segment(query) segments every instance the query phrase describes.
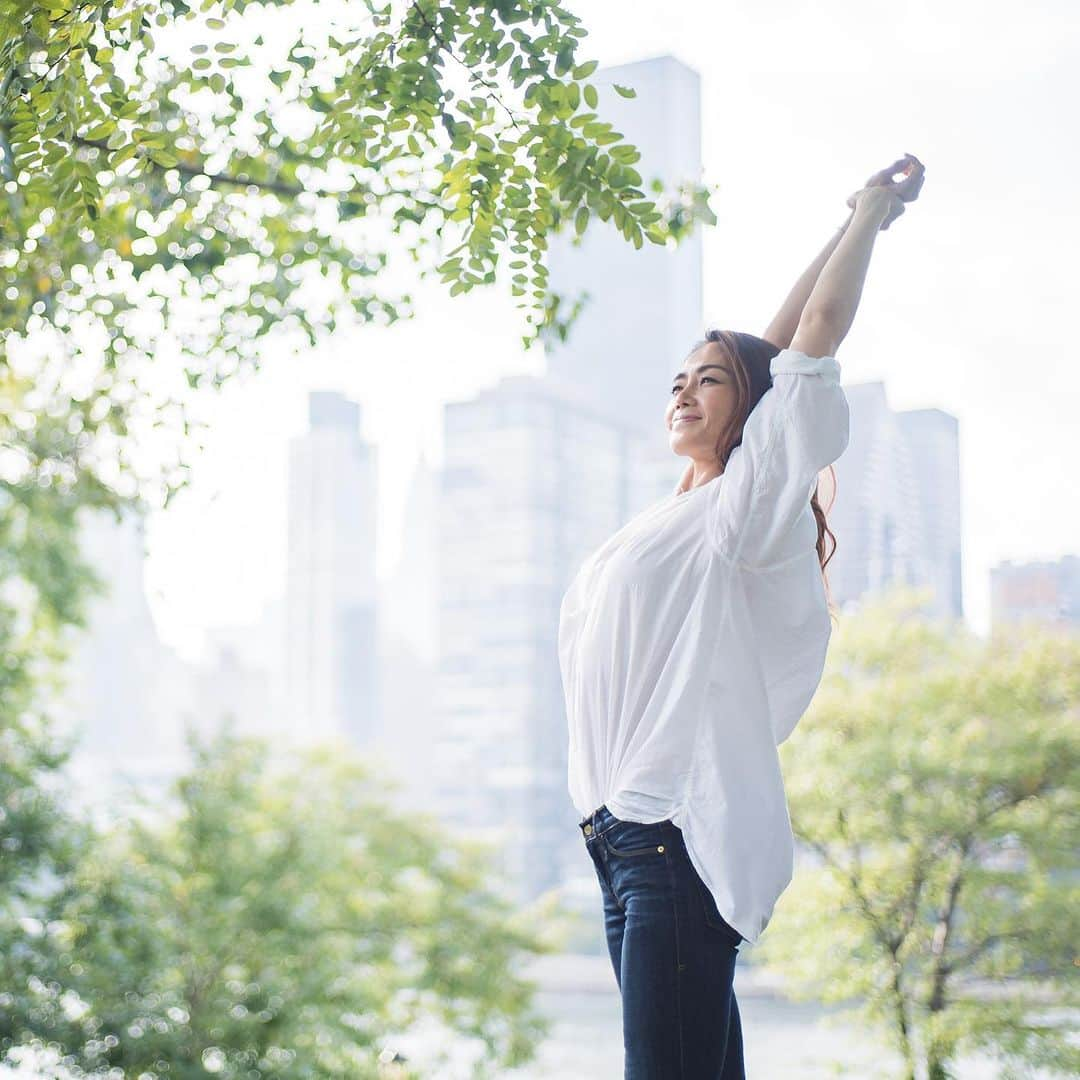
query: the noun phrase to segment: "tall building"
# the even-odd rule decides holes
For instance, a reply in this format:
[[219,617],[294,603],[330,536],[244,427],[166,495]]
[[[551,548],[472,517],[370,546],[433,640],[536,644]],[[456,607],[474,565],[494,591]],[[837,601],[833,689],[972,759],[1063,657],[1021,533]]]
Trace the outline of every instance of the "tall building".
[[961,591],[961,532],[958,425],[956,418],[934,408],[895,413],[888,405],[883,382],[844,386],[850,408],[850,444],[836,464],[837,498],[827,517],[837,541],[837,549],[827,568],[833,600],[840,607],[895,585],[928,586],[933,594],[931,616],[960,619],[963,615]]
[[557,647],[558,614],[562,593],[583,557],[626,521],[631,511],[630,479],[645,450],[641,434],[590,405],[584,392],[551,379],[512,375],[472,399],[445,406],[446,453],[440,491],[440,655],[436,688],[435,808],[447,822],[497,846],[505,871],[522,897],[532,897],[560,883],[576,817],[567,792],[566,729]]
[[[582,388],[592,401],[621,415],[625,422],[642,430],[658,455],[672,458],[663,421],[673,372],[679,369],[702,330],[702,236],[699,228],[674,251],[646,242],[635,251],[612,223],[594,220],[578,243],[568,234],[553,238],[548,257],[551,289],[572,299],[587,292],[586,304],[576,320],[567,343],[547,345],[548,371]],[[599,114],[642,152],[634,168],[641,174],[645,197],[656,199],[649,184],[657,177],[669,188],[681,182],[700,182],[702,175],[700,81],[698,73],[672,56],[662,57],[600,69],[590,78],[600,92]],[[614,91],[613,84],[630,85],[638,92],[635,98],[623,98]]]
[[1080,556],[1067,555],[1056,561],[1035,561],[1018,563],[1008,560],[991,568],[991,619],[992,629],[1024,620],[1035,620],[1048,626],[1075,630],[1080,627]]
[[395,783],[395,792],[404,808],[430,805],[430,784],[436,769],[437,746],[434,710],[435,667],[438,654],[439,573],[438,506],[440,475],[421,454],[410,478],[399,560],[393,572],[379,586],[379,651],[381,732],[374,756],[382,759],[384,774]]
[[145,545],[143,519],[128,511],[118,520],[112,513],[88,508],[80,509],[78,538],[81,558],[100,580],[101,588],[86,605],[86,627],[67,630],[70,653],[62,673],[65,684],[57,695],[54,712],[62,726],[78,738],[70,769],[81,796],[89,800],[112,791],[119,776],[128,772],[140,778],[147,789],[163,785],[176,769],[176,753],[181,744],[179,716],[182,707],[173,696],[161,694],[168,672],[183,666],[160,641],[145,595],[143,576]]
[[410,477],[399,561],[387,582],[380,611],[380,633],[385,637],[394,637],[408,643],[417,656],[427,662],[433,662],[438,652],[437,605],[434,598],[438,588],[439,554],[436,534],[439,476],[421,453]]
[[899,411],[896,415],[899,427],[910,453],[922,526],[923,582],[932,589],[933,602],[932,616],[960,620],[964,612],[962,589],[962,525],[959,438],[959,425],[957,417],[936,408]]
[[378,698],[377,675],[375,559],[376,494],[376,449],[360,437],[360,406],[336,392],[322,391],[309,393],[309,432],[290,441],[288,473],[288,547],[285,622],[288,724],[292,740],[304,743],[340,738],[362,749],[377,735]]

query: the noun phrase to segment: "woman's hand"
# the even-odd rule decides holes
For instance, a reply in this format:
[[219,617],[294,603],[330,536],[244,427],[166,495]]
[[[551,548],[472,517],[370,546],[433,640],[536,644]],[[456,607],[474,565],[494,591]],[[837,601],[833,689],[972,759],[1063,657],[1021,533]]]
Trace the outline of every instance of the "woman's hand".
[[[871,176],[864,188],[852,194],[846,204],[854,210],[865,197],[876,201],[884,198],[888,204],[887,214],[880,227],[881,231],[887,229],[890,223],[904,212],[906,203],[913,201],[917,198],[925,177],[925,166],[912,154],[905,154],[902,158]],[[899,173],[902,177],[900,181],[894,181],[893,177]]]

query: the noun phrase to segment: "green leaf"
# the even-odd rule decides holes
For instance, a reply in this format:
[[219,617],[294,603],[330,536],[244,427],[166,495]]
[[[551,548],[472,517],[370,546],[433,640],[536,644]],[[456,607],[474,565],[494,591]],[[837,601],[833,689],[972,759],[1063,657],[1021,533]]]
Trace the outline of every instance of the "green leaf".
[[118,129],[115,120],[110,119],[105,121],[87,132],[85,137],[89,140],[94,141],[102,141],[106,139]]
[[133,143],[128,143],[109,155],[109,167],[113,169],[136,154],[138,150],[137,144]]

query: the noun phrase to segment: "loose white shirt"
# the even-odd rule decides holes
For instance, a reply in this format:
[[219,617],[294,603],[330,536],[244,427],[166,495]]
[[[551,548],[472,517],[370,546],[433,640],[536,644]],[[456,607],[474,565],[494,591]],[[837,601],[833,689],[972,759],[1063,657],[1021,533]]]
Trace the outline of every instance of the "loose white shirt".
[[723,918],[751,944],[761,935],[793,873],[793,838],[777,748],[792,732],[820,683],[831,630],[810,500],[819,472],[837,459],[849,442],[849,411],[837,360],[783,348],[771,361],[772,384],[752,410],[721,476],[656,502],[638,514],[585,559],[561,600],[558,648],[569,730],[568,780],[571,799],[583,818],[605,803],[615,817],[638,822],[672,821],[681,829],[691,862],[710,891]]

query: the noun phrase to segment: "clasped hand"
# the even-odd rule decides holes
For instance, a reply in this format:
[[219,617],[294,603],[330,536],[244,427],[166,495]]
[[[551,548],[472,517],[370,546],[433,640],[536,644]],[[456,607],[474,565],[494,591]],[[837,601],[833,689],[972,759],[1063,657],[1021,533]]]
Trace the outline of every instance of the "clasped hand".
[[[906,203],[913,201],[917,198],[925,177],[925,167],[914,155],[907,154],[871,176],[863,188],[849,196],[846,204],[854,210],[864,198],[879,199],[886,198],[889,204],[887,215],[880,226],[881,230],[887,229],[892,222],[904,212]],[[901,180],[893,180],[896,175],[902,176]]]

